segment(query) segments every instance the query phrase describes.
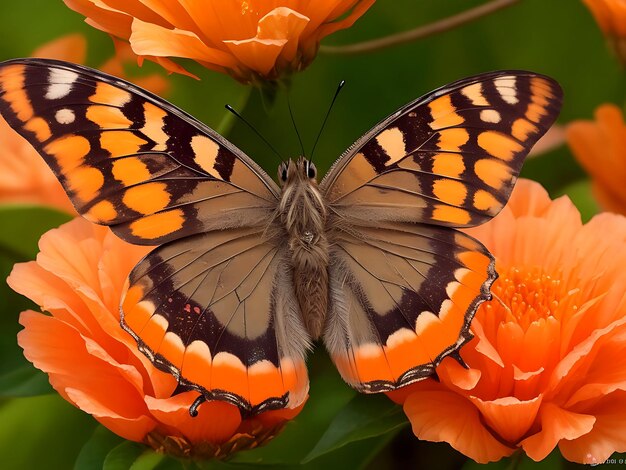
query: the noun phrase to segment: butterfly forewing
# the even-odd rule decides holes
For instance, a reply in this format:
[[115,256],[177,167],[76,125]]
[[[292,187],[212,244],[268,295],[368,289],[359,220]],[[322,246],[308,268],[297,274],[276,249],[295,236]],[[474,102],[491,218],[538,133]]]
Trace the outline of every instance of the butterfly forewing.
[[253,224],[264,220],[276,203],[278,190],[272,180],[259,170],[255,163],[215,132],[172,105],[129,83],[88,68],[57,61],[28,59],[5,62],[0,69],[0,110],[7,121],[37,149],[62,183],[78,211],[91,221],[111,226],[120,237],[133,243],[154,245],[192,234],[248,221]]
[[525,158],[531,148],[553,123],[560,109],[562,93],[558,84],[550,78],[528,72],[503,71],[484,74],[459,81],[438,90],[407,105],[379,124],[351,147],[350,151],[335,164],[321,184],[330,205],[338,213],[347,217],[368,220],[399,220],[455,227],[467,227],[480,224],[496,215],[507,201]]

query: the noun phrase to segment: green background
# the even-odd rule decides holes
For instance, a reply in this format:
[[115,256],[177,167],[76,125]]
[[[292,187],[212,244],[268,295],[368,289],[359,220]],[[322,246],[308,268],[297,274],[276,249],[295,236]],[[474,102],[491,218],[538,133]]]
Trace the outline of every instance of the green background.
[[[340,79],[347,83],[335,105],[314,157],[321,174],[362,134],[400,106],[437,87],[466,76],[495,69],[526,69],[550,75],[560,82],[566,94],[560,123],[591,117],[595,106],[605,102],[624,103],[624,76],[591,15],[578,0],[524,0],[511,7],[458,28],[408,44],[373,53],[348,56],[320,54],[307,70],[294,76],[289,94],[299,130],[309,152]],[[247,468],[251,463],[282,468],[423,468],[473,468],[477,466],[447,445],[416,441],[400,409],[382,396],[358,396],[342,382],[320,346],[310,360],[311,396],[302,414],[277,439],[265,448],[241,453],[228,463],[206,463],[202,468]],[[47,378],[24,359],[16,343],[18,313],[31,305],[1,284],[0,295],[0,469],[47,468],[167,469],[194,467],[147,451],[140,445],[123,441],[59,398],[47,383]],[[300,147],[287,110],[287,92],[283,89],[272,102],[256,90],[243,86],[228,77],[187,64],[202,80],[172,75],[168,99],[218,130],[262,165],[273,176],[276,172],[276,156],[246,127],[224,111],[224,103],[230,103],[247,117],[284,156],[298,156]],[[65,7],[61,1],[24,0],[0,3],[0,60],[29,55],[39,45],[72,32],[82,32],[88,39],[88,65],[97,66],[114,54],[110,38],[86,25],[82,17]],[[474,1],[380,0],[351,28],[325,39],[327,45],[348,44],[411,29],[482,3]],[[0,278],[4,279],[15,262],[35,258],[38,235],[66,220],[67,216],[41,207],[0,207]],[[587,220],[597,209],[590,195],[588,179],[565,146],[527,162],[521,174],[541,182],[553,196],[565,193],[571,196]],[[576,465],[564,462],[557,451],[538,465],[521,456],[492,464],[491,468],[570,468]],[[133,74],[161,72],[158,66],[147,63],[141,73],[129,67]]]

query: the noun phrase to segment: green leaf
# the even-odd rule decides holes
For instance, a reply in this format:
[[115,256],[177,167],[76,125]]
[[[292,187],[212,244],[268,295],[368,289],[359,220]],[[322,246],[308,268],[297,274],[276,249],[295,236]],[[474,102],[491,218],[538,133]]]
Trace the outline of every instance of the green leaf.
[[29,364],[4,374],[0,376],[0,398],[10,398],[43,395],[53,393],[53,390],[49,383],[47,375]]
[[304,464],[310,461],[344,446],[349,443],[387,434],[406,426],[408,423],[401,407],[397,405],[387,398],[379,395],[357,395],[339,412],[330,424],[326,431],[310,453],[304,458]]
[[138,459],[140,455],[144,452],[145,448],[143,445],[130,441],[125,441],[115,447],[106,455],[102,468],[104,470],[128,470]]
[[80,470],[101,469],[108,453],[114,448],[124,441],[122,438],[113,433],[100,424],[95,430],[90,438],[81,449],[74,464],[74,470]]
[[[156,468],[162,462],[167,458],[163,453],[158,453],[151,449],[146,449],[132,464],[129,470],[152,470]],[[173,468],[168,466],[167,468]]]
[[50,229],[56,227],[72,219],[69,214],[53,209],[40,206],[5,205],[0,207],[0,220],[2,220],[2,229],[0,233],[0,252],[12,255],[16,261],[33,260],[38,250],[38,242],[41,235]]
[[46,396],[12,399],[0,404],[0,453],[2,460],[0,466],[4,469],[67,469],[72,467],[81,448],[89,437],[96,424],[92,417],[69,404],[57,395],[46,395]]

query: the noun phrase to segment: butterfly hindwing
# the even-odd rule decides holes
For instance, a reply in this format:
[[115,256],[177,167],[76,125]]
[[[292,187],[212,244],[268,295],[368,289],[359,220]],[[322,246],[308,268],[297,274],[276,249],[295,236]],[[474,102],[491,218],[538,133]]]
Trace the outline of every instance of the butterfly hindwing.
[[161,369],[172,373],[184,387],[198,390],[207,400],[220,399],[235,404],[245,413],[254,414],[269,409],[298,407],[306,397],[308,382],[304,357],[310,342],[300,318],[289,272],[283,269],[286,250],[275,243],[264,241],[258,229],[241,228],[209,232],[160,246],[139,263],[130,276],[131,286],[123,302],[123,327],[135,337],[141,350]]
[[239,224],[244,220],[259,224],[276,203],[278,190],[274,182],[250,159],[218,134],[179,109],[150,93],[122,80],[85,67],[58,61],[38,59],[17,59],[0,64],[0,111],[10,125],[26,138],[39,152],[60,180],[78,211],[91,221],[111,226],[120,237],[133,243],[153,245],[216,228]]
[[345,232],[337,235],[331,255],[330,274],[330,305],[324,341],[333,359],[344,379],[358,390],[369,393],[389,391],[431,375],[444,357],[453,353],[470,338],[469,324],[479,303],[490,298],[489,289],[496,277],[493,258],[479,242],[460,232],[435,226],[386,222],[374,227],[361,227],[351,235]]
[[467,78],[441,88],[407,105],[380,123],[356,142],[344,156],[334,165],[321,183],[329,204],[336,212],[347,217],[368,220],[400,220],[454,227],[468,227],[483,223],[497,214],[507,201],[526,156],[534,144],[554,122],[560,108],[562,92],[558,84],[550,78],[528,72],[500,71]]

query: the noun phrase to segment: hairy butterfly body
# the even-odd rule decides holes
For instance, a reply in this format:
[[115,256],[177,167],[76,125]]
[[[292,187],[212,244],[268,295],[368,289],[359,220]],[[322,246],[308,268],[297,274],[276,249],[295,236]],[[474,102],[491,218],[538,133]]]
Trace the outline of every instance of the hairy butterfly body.
[[508,199],[527,152],[558,116],[562,94],[555,80],[531,72],[507,71],[486,73],[447,85],[401,108],[359,139],[335,164],[319,184],[314,166],[303,157],[279,167],[279,186],[246,155],[215,132],[171,104],[131,84],[88,68],[53,60],[19,59],[0,63],[0,112],[40,153],[58,177],[80,214],[93,222],[108,225],[119,237],[134,244],[159,245],[133,269],[121,308],[121,324],[155,366],[176,376],[182,390],[196,389],[200,394],[192,411],[204,400],[223,400],[238,406],[243,415],[302,405],[309,388],[304,358],[313,340],[322,338],[344,380],[360,391],[371,393],[393,390],[429,376],[445,356],[458,356],[459,348],[471,337],[468,326],[479,304],[490,297],[489,288],[497,276],[492,255],[477,241],[455,229],[481,224],[496,215]]

